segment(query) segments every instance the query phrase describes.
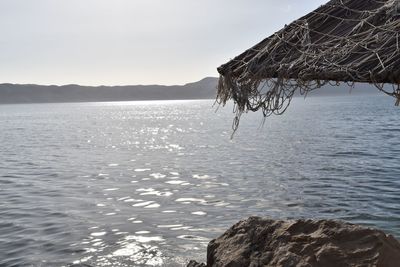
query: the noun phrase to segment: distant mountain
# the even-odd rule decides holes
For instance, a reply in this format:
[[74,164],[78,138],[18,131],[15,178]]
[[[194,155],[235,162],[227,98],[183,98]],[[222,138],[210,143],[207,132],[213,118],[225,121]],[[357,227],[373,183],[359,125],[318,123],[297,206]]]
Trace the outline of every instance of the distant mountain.
[[48,86],[29,84],[24,85],[16,84],[0,84],[0,104],[23,103],[40,103],[63,102],[88,102],[146,100],[168,100],[191,99],[214,99],[216,95],[216,90],[217,78],[211,77],[207,77],[197,82],[180,85],[169,86],[157,85],[109,86],[83,86],[71,84],[72,85],[56,86],[52,85]]
[[[350,95],[348,96],[363,95],[379,95],[384,94],[378,90],[374,85],[365,83],[356,83],[353,88],[352,88],[344,83],[342,83],[338,86],[330,85],[326,85],[321,88],[312,91],[308,93],[307,97],[315,97],[338,96],[343,96]],[[391,86],[384,86],[388,91],[392,91]]]
[[[0,84],[0,104],[23,103],[40,103],[63,102],[90,102],[113,101],[153,100],[169,100],[192,99],[214,99],[216,96],[216,89],[218,78],[212,77],[208,77],[199,81],[182,85],[165,86],[163,85],[140,85],[118,86],[83,86],[71,84],[72,85],[56,86],[52,85],[48,86],[29,84],[25,85],[13,84]],[[333,96],[348,95],[351,89],[345,85],[339,86],[326,86],[308,94],[309,97],[317,96]],[[351,91],[351,95],[370,94],[376,95],[381,93],[373,86],[368,84],[357,84]]]

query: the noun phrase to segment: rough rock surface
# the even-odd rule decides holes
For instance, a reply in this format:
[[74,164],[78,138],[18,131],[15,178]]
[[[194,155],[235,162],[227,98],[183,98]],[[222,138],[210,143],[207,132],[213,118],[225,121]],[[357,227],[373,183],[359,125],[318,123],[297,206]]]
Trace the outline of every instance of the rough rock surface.
[[[287,221],[273,220],[256,217],[251,217],[235,224],[221,236],[209,243],[207,251],[207,267],[243,267],[247,266],[254,267],[258,266],[275,267],[371,267],[400,267],[400,243],[393,237],[381,231],[343,222],[324,220],[299,220]],[[197,267],[204,266],[192,261],[190,267]]]
[[186,267],[205,267],[207,266],[203,263],[199,263],[193,260],[191,260]]

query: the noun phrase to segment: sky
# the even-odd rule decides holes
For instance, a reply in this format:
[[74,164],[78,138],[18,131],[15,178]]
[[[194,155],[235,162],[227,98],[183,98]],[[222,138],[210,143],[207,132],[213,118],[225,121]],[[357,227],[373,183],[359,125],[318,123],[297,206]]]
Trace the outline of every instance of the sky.
[[121,85],[140,84],[183,84],[196,81],[208,76],[218,77],[216,68],[280,29],[287,24],[327,2],[326,0],[134,0],[0,0],[0,83],[41,84]]

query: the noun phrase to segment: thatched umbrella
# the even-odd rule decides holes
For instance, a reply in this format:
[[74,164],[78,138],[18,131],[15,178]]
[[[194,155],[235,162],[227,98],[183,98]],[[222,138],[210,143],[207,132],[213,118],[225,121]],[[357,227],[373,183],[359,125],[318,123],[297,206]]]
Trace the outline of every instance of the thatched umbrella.
[[[262,110],[265,117],[274,114],[282,114],[288,106],[296,90],[303,94],[329,83],[337,85],[341,82],[345,82],[352,86],[356,82],[370,83],[375,85],[378,89],[397,99],[396,106],[400,101],[400,0],[333,0],[286,26],[282,29],[218,68],[220,75],[217,99],[218,103],[225,104],[230,98],[235,101],[236,113],[233,128],[237,129],[240,117],[243,112]],[[386,82],[393,85],[390,91],[383,87]]]

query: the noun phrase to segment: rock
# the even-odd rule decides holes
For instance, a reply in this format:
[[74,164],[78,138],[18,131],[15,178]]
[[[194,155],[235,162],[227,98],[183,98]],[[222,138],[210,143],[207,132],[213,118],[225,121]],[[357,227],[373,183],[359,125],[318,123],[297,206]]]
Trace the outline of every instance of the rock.
[[[257,217],[251,217],[237,223],[218,238],[211,241],[208,246],[207,257],[207,267],[255,267],[259,266],[272,267],[371,267],[400,267],[400,243],[392,236],[381,231],[348,223],[328,220],[273,220]],[[192,262],[190,267],[199,267],[196,262]]]
[[188,263],[187,267],[205,267],[207,266],[203,263],[199,263],[193,260],[192,260]]

